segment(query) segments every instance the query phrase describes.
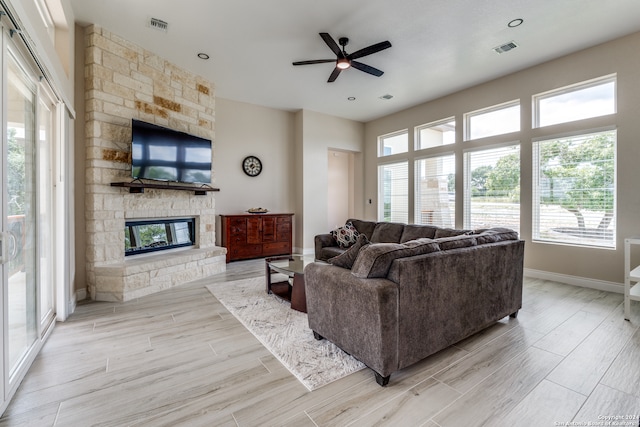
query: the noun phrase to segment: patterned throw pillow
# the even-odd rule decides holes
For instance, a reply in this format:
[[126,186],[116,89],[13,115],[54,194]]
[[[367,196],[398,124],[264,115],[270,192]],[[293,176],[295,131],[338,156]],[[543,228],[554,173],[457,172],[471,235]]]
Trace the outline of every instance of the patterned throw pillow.
[[355,243],[360,233],[356,229],[351,222],[347,222],[344,226],[331,231],[331,234],[337,242],[340,248],[348,248]]

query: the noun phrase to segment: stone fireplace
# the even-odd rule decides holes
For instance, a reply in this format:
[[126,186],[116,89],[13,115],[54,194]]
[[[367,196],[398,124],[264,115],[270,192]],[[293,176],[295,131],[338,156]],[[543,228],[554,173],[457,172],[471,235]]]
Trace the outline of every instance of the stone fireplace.
[[[85,30],[86,134],[86,246],[88,293],[93,300],[124,301],[224,271],[226,249],[215,246],[215,193],[198,194],[180,189],[147,189],[142,193],[131,193],[125,188],[112,187],[110,183],[131,181],[131,119],[134,118],[209,139],[214,141],[215,103],[213,84],[97,26],[90,26]],[[166,241],[176,238],[178,242],[162,251],[152,250],[164,245],[160,231],[152,237],[155,241],[144,241],[139,225],[161,223],[168,235]],[[136,247],[143,247],[135,255],[125,256],[133,240]],[[185,235],[189,235],[190,241],[185,245]]]

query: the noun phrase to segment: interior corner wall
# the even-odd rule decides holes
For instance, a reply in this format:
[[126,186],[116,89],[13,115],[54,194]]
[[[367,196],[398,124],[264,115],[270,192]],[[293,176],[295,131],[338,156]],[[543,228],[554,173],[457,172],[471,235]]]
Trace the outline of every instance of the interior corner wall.
[[[376,220],[377,214],[377,136],[403,129],[411,130],[416,126],[450,117],[455,117],[458,129],[462,129],[464,113],[516,99],[521,101],[521,132],[513,138],[520,141],[522,173],[521,190],[521,236],[525,241],[525,268],[555,274],[557,278],[562,276],[582,278],[618,285],[624,281],[624,237],[640,234],[638,184],[638,161],[640,154],[638,139],[640,132],[640,69],[640,32],[541,64],[406,110],[367,123],[365,127],[365,199],[371,198],[374,203],[365,205],[364,218]],[[536,94],[607,75],[617,73],[617,114],[593,119],[585,119],[581,125],[586,131],[614,123],[617,129],[617,194],[616,221],[617,233],[615,250],[532,242],[532,216],[531,141],[541,134],[540,129],[531,129],[531,97]],[[465,148],[473,147],[474,143],[464,143],[459,136],[454,151],[459,158]],[[553,131],[560,134],[574,128],[575,124],[557,124]],[[456,225],[462,224],[462,204],[456,203]]]
[[[297,125],[301,127],[299,145],[302,168],[302,211],[303,215],[301,247],[304,253],[314,253],[314,235],[327,233],[328,215],[327,209],[328,197],[328,159],[327,154],[330,149],[336,149],[360,154],[363,150],[364,134],[364,123],[304,110],[299,113]],[[354,189],[362,186],[361,175],[356,175],[361,167],[357,165],[354,169],[356,173],[354,180]],[[354,206],[363,206],[363,199],[354,200]],[[362,158],[354,153],[354,163],[360,162]],[[359,194],[359,191],[353,193]]]

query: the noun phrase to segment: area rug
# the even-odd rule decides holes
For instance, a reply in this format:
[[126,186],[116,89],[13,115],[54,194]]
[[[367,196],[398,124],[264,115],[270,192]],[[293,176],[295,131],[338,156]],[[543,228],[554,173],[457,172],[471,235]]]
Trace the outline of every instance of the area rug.
[[308,326],[306,314],[291,309],[289,303],[265,292],[265,278],[253,278],[207,285],[208,290],[310,391],[332,382],[364,368],[364,364],[349,355],[327,340],[316,340]]

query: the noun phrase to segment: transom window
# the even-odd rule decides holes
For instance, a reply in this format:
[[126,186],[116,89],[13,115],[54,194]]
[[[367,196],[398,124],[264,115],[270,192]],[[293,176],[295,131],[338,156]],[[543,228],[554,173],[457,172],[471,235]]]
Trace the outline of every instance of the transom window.
[[415,128],[415,149],[420,150],[440,146],[453,144],[455,141],[455,137],[456,123],[454,117],[420,126]]
[[378,137],[378,156],[381,157],[402,153],[406,153],[408,150],[408,131],[406,130],[396,132]]
[[616,76],[612,75],[547,92],[533,96],[534,112],[534,127],[541,127],[616,113]]
[[494,106],[465,114],[465,140],[471,140],[520,131],[520,104],[519,100],[518,100]]

